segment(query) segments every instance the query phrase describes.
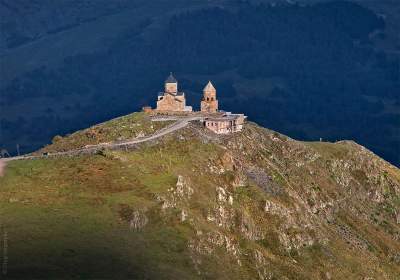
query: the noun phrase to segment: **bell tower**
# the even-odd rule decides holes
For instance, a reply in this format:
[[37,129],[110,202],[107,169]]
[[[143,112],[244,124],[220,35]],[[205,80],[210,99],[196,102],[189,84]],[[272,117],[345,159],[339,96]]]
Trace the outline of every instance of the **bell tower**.
[[216,90],[210,81],[209,81],[203,90],[203,97],[201,101],[201,112],[214,113],[218,112],[218,101],[216,98]]

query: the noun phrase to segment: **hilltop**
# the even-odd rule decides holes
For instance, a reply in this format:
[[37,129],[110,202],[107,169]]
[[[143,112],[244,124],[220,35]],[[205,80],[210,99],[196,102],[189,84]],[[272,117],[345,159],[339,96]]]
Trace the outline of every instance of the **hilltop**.
[[[199,122],[193,120],[188,125],[161,137],[119,149],[101,149],[96,152],[71,156],[50,156],[41,158],[8,162],[5,175],[0,178],[0,202],[2,229],[8,235],[8,252],[7,275],[11,278],[76,278],[151,279],[395,279],[400,273],[400,171],[368,150],[352,141],[342,141],[334,143],[297,141],[251,122],[246,123],[242,131],[228,135],[217,135],[201,126]],[[63,137],[57,137],[55,142],[37,153],[46,152],[50,154],[104,142],[114,141],[154,134],[168,124],[155,124],[143,113],[136,113]]]
[[218,0],[209,1],[199,0],[152,1],[60,0],[56,2],[48,0],[1,0],[0,5],[0,22],[2,29],[0,36],[0,148],[16,156],[18,143],[20,153],[32,152],[49,143],[55,134],[63,135],[141,108],[144,104],[154,106],[154,100],[159,90],[159,82],[167,72],[173,71],[179,77],[190,104],[196,104],[205,83],[211,79],[219,91],[219,98],[226,110],[234,112],[247,112],[250,118],[260,124],[280,131],[296,139],[309,140],[326,139],[333,142],[339,139],[353,139],[393,164],[400,166],[399,150],[400,142],[400,102],[396,93],[400,92],[399,27],[400,14],[398,0],[317,1],[256,0],[246,1]]

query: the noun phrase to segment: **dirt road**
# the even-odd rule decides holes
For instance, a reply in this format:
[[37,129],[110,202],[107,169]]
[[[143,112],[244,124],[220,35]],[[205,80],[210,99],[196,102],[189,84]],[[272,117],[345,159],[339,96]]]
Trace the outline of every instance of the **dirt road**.
[[51,153],[46,155],[25,155],[6,158],[0,159],[0,174],[4,174],[4,168],[7,162],[17,160],[32,159],[48,157],[59,156],[68,156],[75,155],[83,153],[93,153],[103,148],[107,148],[114,149],[120,147],[124,147],[153,140],[176,131],[181,129],[187,126],[190,123],[188,122],[202,119],[202,117],[188,117],[184,118],[166,118],[155,120],[158,121],[177,120],[174,123],[164,128],[157,131],[153,134],[145,137],[139,138],[134,139],[121,142],[111,143],[102,143],[78,149],[62,152]]

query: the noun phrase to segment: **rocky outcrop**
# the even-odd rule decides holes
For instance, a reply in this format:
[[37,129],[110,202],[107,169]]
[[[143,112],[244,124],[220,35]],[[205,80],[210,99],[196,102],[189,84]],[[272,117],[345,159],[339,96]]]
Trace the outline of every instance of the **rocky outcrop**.
[[133,230],[138,231],[142,229],[148,222],[148,218],[147,217],[144,213],[137,210],[132,213],[132,217],[129,223],[130,228]]
[[194,192],[193,188],[186,182],[183,176],[179,175],[177,181],[176,186],[173,188],[168,189],[168,191],[167,195],[159,196],[158,195],[157,200],[162,201],[162,209],[174,208],[177,207],[178,203],[181,201],[187,200],[191,198],[191,197]]
[[232,206],[233,202],[233,196],[228,191],[221,187],[216,187],[216,204],[213,208],[208,210],[207,221],[213,222],[218,226],[227,229],[232,229],[235,225],[235,219],[236,213]]
[[273,279],[273,274],[270,270],[270,267],[271,265],[267,260],[263,254],[260,250],[255,249],[253,252],[253,256],[255,265],[259,279],[262,280],[269,280]]
[[220,231],[204,233],[201,231],[197,231],[196,237],[194,239],[190,240],[188,246],[191,251],[192,258],[196,259],[195,263],[200,264],[201,260],[198,259],[194,256],[199,256],[203,255],[210,256],[218,249],[222,249],[228,254],[236,261],[238,265],[243,265],[240,258],[241,254],[238,242],[236,239],[221,232]]

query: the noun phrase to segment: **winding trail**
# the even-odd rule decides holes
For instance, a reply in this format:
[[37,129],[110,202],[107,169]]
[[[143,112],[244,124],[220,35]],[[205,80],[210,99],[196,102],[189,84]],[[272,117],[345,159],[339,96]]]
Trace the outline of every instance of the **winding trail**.
[[7,162],[18,160],[45,158],[57,156],[69,156],[81,154],[87,154],[94,153],[99,150],[105,148],[116,149],[114,148],[124,147],[154,140],[163,136],[169,134],[186,127],[190,121],[201,120],[203,117],[195,117],[173,118],[169,118],[168,117],[164,118],[154,119],[154,121],[158,121],[177,120],[174,123],[155,132],[154,134],[140,138],[138,138],[121,142],[107,143],[99,143],[101,144],[87,146],[83,148],[62,152],[50,153],[46,155],[25,155],[6,158],[0,159],[0,175],[4,173],[4,168]]

